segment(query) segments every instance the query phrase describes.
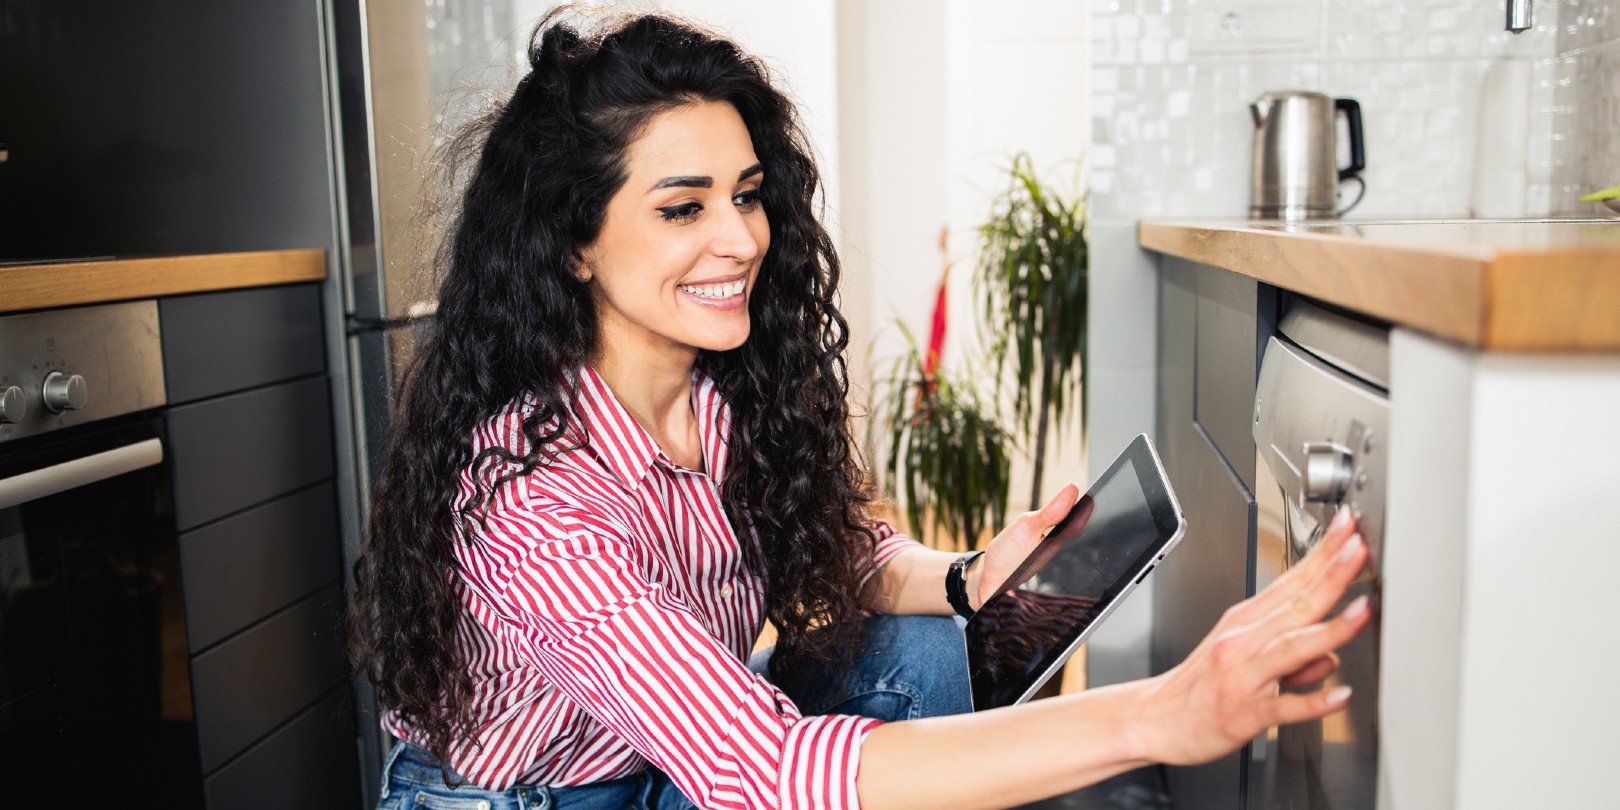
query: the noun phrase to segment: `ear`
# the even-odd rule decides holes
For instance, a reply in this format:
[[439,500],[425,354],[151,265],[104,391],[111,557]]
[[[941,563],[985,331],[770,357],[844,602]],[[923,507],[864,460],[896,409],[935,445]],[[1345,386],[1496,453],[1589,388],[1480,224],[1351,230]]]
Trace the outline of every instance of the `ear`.
[[583,255],[580,251],[575,250],[569,259],[570,266],[576,278],[583,283],[589,283],[593,277],[588,263]]

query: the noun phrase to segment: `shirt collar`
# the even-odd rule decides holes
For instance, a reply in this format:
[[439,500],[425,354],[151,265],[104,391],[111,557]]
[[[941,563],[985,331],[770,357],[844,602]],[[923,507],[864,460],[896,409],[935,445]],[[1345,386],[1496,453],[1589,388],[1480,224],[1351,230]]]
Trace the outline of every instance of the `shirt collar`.
[[[588,445],[627,489],[637,490],[655,464],[661,463],[672,470],[677,468],[647,431],[637,422],[594,368],[586,365],[579,376],[578,409],[590,439]],[[694,369],[691,399],[697,421],[701,448],[709,476],[718,483],[726,460],[726,443],[729,433],[729,408],[720,397],[712,379]]]

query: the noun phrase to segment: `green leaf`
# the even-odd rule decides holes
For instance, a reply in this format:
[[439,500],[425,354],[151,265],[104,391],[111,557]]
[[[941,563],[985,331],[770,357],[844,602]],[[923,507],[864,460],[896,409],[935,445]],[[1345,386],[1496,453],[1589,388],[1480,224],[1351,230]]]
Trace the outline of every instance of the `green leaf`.
[[[1087,295],[1089,250],[1085,231],[1087,202],[1082,194],[1069,199],[1039,181],[1029,154],[1015,154],[1007,170],[1008,186],[993,202],[990,217],[979,227],[980,253],[973,280],[981,296],[987,336],[986,344],[997,389],[1008,376],[1012,385],[1012,422],[1026,438],[1035,423],[1051,419],[1061,423],[1078,401],[1082,425],[1085,420],[1084,403],[1078,389],[1082,382],[1088,326]],[[1037,462],[1030,508],[1039,507],[1045,436],[1039,435],[1030,450]]]

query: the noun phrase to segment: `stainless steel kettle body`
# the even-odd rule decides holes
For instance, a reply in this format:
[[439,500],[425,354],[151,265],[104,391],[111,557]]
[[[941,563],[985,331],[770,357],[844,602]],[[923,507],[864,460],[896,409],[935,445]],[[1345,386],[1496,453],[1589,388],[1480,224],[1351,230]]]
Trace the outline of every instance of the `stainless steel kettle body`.
[[[1341,215],[1360,202],[1366,183],[1359,173],[1366,167],[1359,102],[1348,98],[1334,98],[1310,91],[1277,91],[1264,94],[1251,105],[1255,128],[1251,217],[1261,219],[1326,219]],[[1341,112],[1347,117],[1350,164],[1342,167],[1336,165],[1336,117]],[[1354,202],[1341,209],[1337,208],[1336,195],[1340,182],[1353,179],[1362,185]]]

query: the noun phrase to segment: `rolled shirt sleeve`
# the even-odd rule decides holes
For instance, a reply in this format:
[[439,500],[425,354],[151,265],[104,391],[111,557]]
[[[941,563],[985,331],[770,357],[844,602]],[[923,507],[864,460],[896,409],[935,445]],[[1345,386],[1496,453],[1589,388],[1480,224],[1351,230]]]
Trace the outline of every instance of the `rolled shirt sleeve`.
[[912,548],[921,547],[921,543],[909,536],[899,532],[887,521],[880,519],[872,519],[871,524],[874,540],[870,556],[864,558],[859,580],[860,588],[864,588],[868,581],[875,573],[901,553]]

